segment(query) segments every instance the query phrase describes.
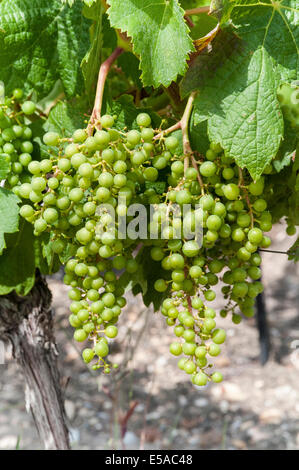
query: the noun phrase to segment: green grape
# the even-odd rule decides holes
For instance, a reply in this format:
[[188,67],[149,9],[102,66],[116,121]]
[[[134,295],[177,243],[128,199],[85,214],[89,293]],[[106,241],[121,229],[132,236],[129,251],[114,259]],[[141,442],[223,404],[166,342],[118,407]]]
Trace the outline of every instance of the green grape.
[[210,177],[214,175],[216,172],[217,168],[215,164],[215,163],[208,161],[201,164],[199,170],[202,175],[206,177]]
[[228,200],[235,200],[239,197],[240,191],[239,187],[236,184],[230,183],[231,184],[223,185],[223,187],[222,187],[224,195]]
[[136,121],[138,126],[145,127],[149,127],[151,123],[151,117],[146,113],[141,113],[137,115]]
[[31,115],[35,112],[36,108],[36,106],[34,102],[30,101],[25,101],[21,106],[22,111],[27,115]]
[[80,342],[84,342],[87,338],[87,333],[82,329],[77,329],[74,333],[74,337],[75,341]]
[[43,137],[43,141],[46,145],[51,146],[57,146],[59,142],[59,134],[58,134],[55,132],[47,132]]
[[223,379],[223,377],[221,373],[219,372],[214,372],[211,377],[212,381],[216,383],[220,383]]
[[165,143],[166,149],[170,151],[170,152],[174,152],[177,147],[179,143],[176,137],[172,136],[165,138]]
[[92,361],[94,357],[94,352],[93,350],[89,348],[85,348],[82,353],[82,355],[84,362],[88,363]]
[[105,342],[101,341],[99,341],[94,347],[94,351],[97,356],[99,357],[103,357],[107,356],[109,352],[109,348],[107,344]]

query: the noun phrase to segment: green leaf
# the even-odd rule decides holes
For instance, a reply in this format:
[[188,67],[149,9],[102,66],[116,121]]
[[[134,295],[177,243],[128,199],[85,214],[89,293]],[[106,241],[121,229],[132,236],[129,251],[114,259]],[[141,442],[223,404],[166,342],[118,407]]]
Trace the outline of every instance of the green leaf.
[[58,271],[61,264],[58,255],[54,253],[52,249],[52,245],[53,243],[51,239],[51,235],[48,233],[41,237],[41,254],[47,264],[48,273],[50,274]]
[[230,17],[237,31],[238,36],[245,40],[251,49],[256,49],[261,45],[274,60],[281,80],[294,80],[299,77],[299,30],[298,26],[299,22],[299,7],[298,0],[285,0],[274,2],[268,0],[259,4],[254,0],[240,0],[229,3],[232,8]]
[[58,0],[4,0],[0,4],[0,79],[6,83],[6,92],[10,92],[16,87],[21,87],[25,89],[25,93],[28,94],[35,89],[40,97],[47,95],[51,90],[57,80],[61,78],[66,94],[71,97],[82,89],[83,79],[80,69],[80,64],[89,44],[88,33],[89,21],[81,15],[82,6],[81,2],[76,2],[72,8]]
[[52,243],[50,240],[50,233],[46,232],[47,233],[43,233],[36,237],[34,237],[34,241],[35,259],[36,268],[38,268],[43,275],[49,275],[53,273],[58,271],[61,265],[58,255],[54,254],[52,248]]
[[7,235],[6,238],[7,248],[0,258],[0,295],[4,295],[14,290],[20,295],[27,295],[33,286],[35,279],[35,264],[34,239],[32,225],[22,219],[20,223],[19,231],[16,233]]
[[0,255],[6,246],[4,235],[6,233],[13,233],[18,231],[19,215],[19,208],[18,204],[20,200],[13,192],[7,189],[0,187]]
[[[192,14],[191,19],[194,26],[190,29],[190,36],[195,40],[200,38],[204,36],[214,29],[217,24],[216,18],[212,16],[205,13],[193,15]],[[211,1],[207,0],[202,1],[195,0],[181,0],[180,2],[181,6],[184,10],[191,9],[204,6],[209,6]]]
[[[143,249],[139,252],[138,257],[138,261],[142,268],[142,278],[146,281],[147,287],[146,291],[142,292],[143,301],[146,306],[153,304],[155,311],[159,310],[162,303],[164,299],[168,296],[169,290],[163,293],[157,292],[154,288],[154,284],[157,279],[163,278],[168,279],[169,273],[165,272],[161,267],[161,263],[153,260],[150,255],[151,247],[143,247]],[[136,296],[137,291],[133,292]]]
[[8,175],[10,171],[10,163],[7,158],[7,155],[5,154],[0,154],[0,180],[1,180],[5,179]]
[[166,182],[164,181],[154,181],[156,182],[145,181],[145,189],[154,189],[157,194],[161,194],[161,195],[165,192],[166,188]]
[[182,95],[199,88],[200,92],[195,101],[194,121],[195,125],[208,119],[208,133],[211,141],[220,143],[227,153],[236,160],[237,164],[242,168],[247,167],[253,179],[258,179],[266,167],[276,155],[283,135],[283,120],[276,93],[278,83],[273,60],[262,46],[254,51],[248,48],[245,43],[229,32],[222,32],[215,39],[212,53],[206,51],[195,59],[181,86]]
[[288,120],[284,120],[284,137],[279,149],[278,153],[273,161],[273,165],[276,171],[280,172],[284,167],[289,165],[293,156],[295,152],[298,139],[297,132],[293,129]]
[[132,291],[133,295],[142,294],[144,304],[148,306],[152,303],[155,311],[159,310],[162,302],[167,296],[167,291],[163,293],[157,292],[154,288],[154,284],[157,279],[161,278],[161,272],[166,279],[169,273],[162,271],[160,262],[157,262],[152,259],[150,255],[151,247],[143,247],[139,251],[136,257],[136,260],[138,264],[138,270],[133,275],[126,272],[120,276],[118,281],[120,285],[128,291]]
[[113,115],[117,115],[117,119],[115,123],[115,127],[120,130],[122,130],[125,128],[132,129],[130,128],[140,129],[136,122],[137,115],[144,112],[150,114],[152,121],[152,125],[155,129],[159,127],[161,122],[161,118],[149,108],[137,108],[134,103],[133,97],[130,95],[122,95],[118,100],[112,101],[110,100],[104,103],[103,109],[103,113],[107,113]]
[[49,114],[48,119],[44,125],[44,129],[47,131],[53,131],[57,132],[62,136],[70,136],[77,128],[86,128],[86,122],[85,122],[87,118],[85,114],[88,106],[85,98],[78,98],[70,101],[66,101],[60,102],[54,107],[52,109]]
[[123,52],[119,57],[117,61],[122,70],[128,78],[131,78],[135,84],[136,84],[138,89],[142,89],[142,83],[140,79],[140,69],[139,67],[140,63],[138,59],[133,53],[129,52]]
[[109,7],[108,12],[109,18],[112,26],[126,32],[128,36],[132,37],[134,51],[140,58],[140,65],[142,72],[142,81],[145,86],[152,85],[155,87],[162,85],[169,86],[172,81],[176,80],[178,75],[184,75],[187,67],[187,62],[188,54],[194,50],[191,38],[188,34],[189,30],[184,19],[184,11],[179,5],[178,0],[162,0],[158,2],[150,0],[108,0]]
[[[92,8],[86,8],[87,12],[89,18],[95,20],[91,28],[91,46],[90,48],[84,57],[81,64],[82,71],[84,78],[85,84],[85,88],[88,95],[92,93],[95,89],[98,74],[101,62],[102,40],[102,5],[101,0],[97,0],[93,5]],[[92,9],[92,12],[88,11]]]
[[108,17],[106,13],[105,12],[102,16],[102,23],[103,43],[103,47],[109,49],[114,50],[117,46],[117,35],[115,31],[111,26]]
[[293,260],[294,262],[298,262],[299,260],[299,238],[297,238],[297,239],[291,247],[289,248],[288,253],[288,258],[289,260]]
[[194,113],[192,113],[190,123],[190,127],[189,132],[190,142],[192,150],[197,152],[203,155],[206,153],[209,148],[210,144],[207,133],[207,121],[201,122],[196,125],[194,122]]

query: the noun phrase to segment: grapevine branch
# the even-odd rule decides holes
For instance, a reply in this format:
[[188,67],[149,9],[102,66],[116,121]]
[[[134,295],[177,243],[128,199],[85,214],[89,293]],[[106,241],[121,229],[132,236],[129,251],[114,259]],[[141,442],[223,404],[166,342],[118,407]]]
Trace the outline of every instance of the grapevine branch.
[[117,58],[124,50],[120,47],[117,47],[107,59],[101,64],[98,76],[98,80],[97,84],[96,95],[93,109],[88,127],[88,134],[92,136],[93,128],[97,126],[99,120],[100,120],[102,104],[104,88],[106,79],[110,69],[113,63]]
[[189,127],[189,123],[194,101],[197,92],[192,92],[189,97],[181,120],[176,123],[168,128],[162,131],[154,137],[156,141],[164,137],[163,136],[181,128],[182,132],[183,143],[184,163],[184,172],[188,168],[190,159],[192,166],[197,170],[197,179],[199,184],[201,188],[201,193],[204,194],[204,186],[199,172],[198,167],[191,148],[188,129]]
[[205,13],[209,13],[210,9],[210,8],[209,4],[208,6],[199,7],[191,9],[185,10],[185,16],[189,16],[194,15]]

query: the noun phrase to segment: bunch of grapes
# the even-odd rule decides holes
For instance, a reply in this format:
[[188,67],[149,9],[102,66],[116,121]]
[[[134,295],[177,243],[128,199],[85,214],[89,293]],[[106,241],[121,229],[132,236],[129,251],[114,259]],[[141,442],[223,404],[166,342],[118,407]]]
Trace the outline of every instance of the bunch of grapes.
[[[175,157],[170,167],[171,172],[167,181],[171,184],[166,195],[167,205],[174,203],[182,206],[186,204],[191,206],[182,221],[173,217],[167,234],[170,239],[160,241],[160,245],[152,248],[151,254],[153,259],[160,260],[162,272],[166,274],[155,282],[155,287],[158,292],[170,290],[170,295],[163,301],[161,313],[166,316],[167,325],[174,327],[174,334],[183,341],[173,342],[170,346],[170,352],[176,356],[184,355],[178,362],[179,368],[191,375],[192,382],[197,385],[205,385],[209,379],[219,383],[223,379],[220,372],[209,373],[211,366],[208,356],[216,356],[221,353],[220,346],[225,340],[225,330],[216,327],[216,311],[207,304],[215,299],[216,293],[212,288],[221,280],[225,285],[221,288],[228,305],[219,313],[223,318],[230,312],[233,323],[239,323],[242,318],[239,312],[248,317],[254,316],[254,299],[263,289],[260,279],[261,273],[260,268],[261,258],[258,252],[258,247],[269,248],[271,240],[263,234],[272,228],[271,215],[267,210],[267,203],[261,196],[264,190],[264,177],[254,184],[248,174],[244,176],[232,159],[224,155],[220,146],[212,143],[204,158],[200,157],[195,163],[199,168],[186,167],[181,160]],[[197,220],[201,221],[203,229],[202,240],[178,239],[172,239],[173,234],[185,225],[194,227]],[[167,213],[163,207],[156,215],[156,223],[162,227]],[[170,281],[167,272],[171,272]]]
[[31,179],[31,175],[28,171],[28,166],[32,159],[32,155],[34,148],[32,140],[32,131],[29,125],[31,123],[30,118],[32,118],[36,111],[36,106],[34,102],[29,100],[23,101],[23,91],[20,89],[15,89],[11,97],[5,98],[4,102],[0,104],[0,153],[2,160],[9,164],[10,169],[8,177],[6,181],[6,187],[13,190],[18,195],[19,186],[23,183],[30,183]]
[[[70,253],[65,268],[64,282],[70,286],[70,324],[75,328],[74,337],[79,343],[89,339],[92,344],[83,350],[83,359],[95,369],[102,368],[107,374],[112,369],[106,358],[109,351],[109,339],[117,336],[117,321],[125,304],[124,289],[118,282],[117,272],[125,271],[131,275],[139,269],[135,256],[141,246],[149,246],[152,259],[161,265],[160,278],[155,281],[154,288],[164,296],[161,311],[178,340],[170,345],[171,354],[181,356],[177,365],[188,374],[195,385],[205,385],[210,379],[217,383],[222,380],[221,372],[211,372],[210,357],[217,356],[226,337],[225,330],[216,327],[216,311],[208,305],[217,296],[213,288],[220,280],[224,283],[222,291],[228,305],[219,313],[223,318],[230,312],[234,323],[240,323],[242,315],[250,317],[254,314],[254,298],[261,292],[259,247],[268,247],[271,241],[264,233],[272,228],[271,215],[263,198],[265,177],[253,183],[248,173],[241,171],[231,158],[227,157],[218,144],[212,143],[206,155],[181,155],[177,138],[152,128],[150,115],[142,113],[137,116],[138,129],[120,131],[115,126],[115,116],[102,115],[100,130],[77,129],[70,138],[64,138],[53,132],[46,133],[43,139],[49,150],[47,158],[40,161],[30,160],[25,168],[30,174],[30,181],[14,180],[13,189],[25,201],[20,210],[21,216],[34,225],[35,236],[50,231],[53,251],[64,258]],[[154,210],[148,223],[146,237],[124,237],[122,224],[115,220],[110,209],[114,210],[117,217],[126,216],[130,207],[137,203]],[[158,182],[167,182],[167,190],[161,193]],[[200,238],[195,229],[198,222],[203,230]],[[182,208],[183,215],[177,213],[176,208]],[[126,225],[132,217],[126,217]]]
[[145,182],[154,182],[158,176],[158,170],[151,163],[158,159],[152,158],[154,152],[158,151],[161,165],[161,159],[165,160],[165,167],[172,154],[166,148],[173,146],[173,138],[167,138],[155,146],[153,129],[149,127],[151,121],[148,115],[140,114],[137,119],[140,129],[127,132],[120,132],[113,127],[114,117],[106,115],[101,118],[102,129],[89,136],[86,129],[77,129],[70,139],[61,138],[55,131],[46,133],[43,139],[49,150],[49,158],[40,161],[34,160],[29,162],[28,170],[31,175],[30,181],[18,185],[13,189],[22,198],[26,200],[20,209],[20,215],[34,225],[34,232],[37,237],[45,232],[50,232],[53,252],[57,254],[75,253],[66,263],[64,282],[71,287],[69,293],[71,314],[69,318],[70,324],[75,328],[74,339],[83,343],[88,337],[93,343],[92,347],[83,350],[83,359],[87,362],[94,360],[93,369],[103,368],[105,373],[109,373],[111,368],[105,359],[109,351],[108,338],[115,338],[118,332],[116,324],[126,302],[123,288],[117,285],[116,271],[124,270],[130,274],[136,272],[138,266],[133,254],[141,240],[123,239],[119,232],[119,225],[115,222],[110,209],[115,209],[116,216],[125,216],[130,205],[137,202],[147,204],[160,202],[160,196],[154,190],[146,189]]

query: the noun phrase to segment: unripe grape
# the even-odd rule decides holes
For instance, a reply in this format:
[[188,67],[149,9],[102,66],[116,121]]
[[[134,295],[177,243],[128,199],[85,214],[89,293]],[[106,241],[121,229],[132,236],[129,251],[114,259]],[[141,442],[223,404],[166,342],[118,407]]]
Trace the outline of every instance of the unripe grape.
[[238,197],[240,193],[240,189],[239,188],[236,184],[232,183],[229,184],[221,186],[225,197],[229,200],[236,200]]
[[221,329],[215,329],[212,335],[212,339],[215,344],[221,344],[225,341],[226,337],[226,335],[225,330]]
[[195,364],[190,360],[187,360],[184,365],[184,371],[188,374],[193,374],[195,372],[196,368]]
[[216,172],[217,168],[215,164],[216,163],[210,162],[212,161],[208,161],[201,164],[199,170],[202,175],[206,177],[210,177],[214,175]]
[[174,342],[170,345],[169,349],[172,355],[179,356],[181,353],[182,355],[182,345],[180,343]]
[[56,209],[52,208],[47,208],[43,213],[43,217],[46,222],[50,224],[52,224],[57,221],[58,217],[58,213]]
[[255,196],[259,196],[263,193],[264,189],[264,178],[262,177],[256,182],[251,182],[248,188],[250,193],[251,194]]
[[32,206],[28,205],[23,205],[20,209],[20,215],[25,218],[29,218],[33,216],[35,212]]
[[206,374],[202,372],[200,372],[196,374],[194,378],[194,384],[198,386],[205,386],[207,384],[208,378]]
[[101,124],[103,128],[110,128],[112,127],[114,123],[114,119],[113,116],[106,114],[108,115],[103,115],[100,120]]
[[137,115],[136,121],[138,126],[145,127],[149,127],[151,123],[151,117],[146,113],[141,113]]
[[168,151],[174,152],[177,147],[179,143],[176,137],[172,136],[170,136],[165,139],[165,145]]
[[87,333],[82,329],[77,329],[74,333],[74,337],[75,341],[80,342],[84,342],[87,338]]
[[114,338],[116,337],[118,333],[118,328],[113,325],[109,325],[105,330],[105,335],[109,338]]
[[104,341],[100,341],[95,345],[94,350],[96,355],[100,357],[104,357],[108,355],[109,351],[109,347],[108,346]]
[[91,362],[94,357],[94,351],[92,349],[88,348],[87,348],[83,350],[82,355],[84,362],[88,363]]
[[43,141],[46,145],[51,146],[57,146],[59,142],[59,134],[55,132],[47,132],[43,137]]
[[220,383],[223,379],[223,377],[221,373],[219,372],[214,372],[211,377],[212,381],[216,383]]
[[31,115],[35,112],[36,108],[36,106],[34,102],[30,101],[25,101],[21,106],[22,111],[27,115]]

